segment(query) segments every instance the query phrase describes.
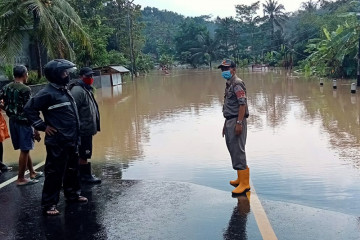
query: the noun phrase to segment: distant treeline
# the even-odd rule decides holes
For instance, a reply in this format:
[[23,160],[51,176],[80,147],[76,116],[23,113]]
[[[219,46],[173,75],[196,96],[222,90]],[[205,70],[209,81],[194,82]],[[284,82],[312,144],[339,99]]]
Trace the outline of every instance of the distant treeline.
[[[5,62],[12,63],[15,54],[22,49],[21,31],[29,31],[32,44],[46,50],[48,57],[63,57],[75,61],[78,65],[99,66],[111,64],[121,64],[136,72],[147,72],[156,64],[170,67],[174,64],[188,64],[195,68],[206,65],[212,67],[213,62],[226,58],[232,58],[240,66],[251,64],[266,64],[288,68],[299,68],[307,73],[325,76],[351,77],[356,75],[357,59],[357,45],[359,33],[359,25],[356,14],[360,9],[358,1],[347,0],[329,1],[306,1],[297,12],[288,13],[283,5],[273,0],[268,0],[261,6],[260,1],[247,5],[235,5],[237,17],[215,18],[210,16],[186,17],[176,13],[148,7],[143,9],[129,0],[79,0],[35,1],[0,0],[0,53]],[[40,65],[44,61],[40,52],[37,56]],[[260,6],[264,12],[259,15]],[[19,41],[9,41],[15,38]]]

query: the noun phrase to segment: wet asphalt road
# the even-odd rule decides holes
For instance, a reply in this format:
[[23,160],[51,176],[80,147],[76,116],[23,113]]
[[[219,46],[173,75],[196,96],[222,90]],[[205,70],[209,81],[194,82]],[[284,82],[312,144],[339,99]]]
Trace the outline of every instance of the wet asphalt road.
[[[260,231],[261,225],[255,219],[256,210],[249,201],[255,195],[244,195],[234,198],[228,192],[184,182],[141,181],[132,180],[106,179],[99,185],[83,185],[83,195],[89,198],[88,204],[65,204],[62,194],[59,206],[61,216],[51,217],[45,217],[41,215],[40,200],[43,178],[39,183],[31,186],[17,187],[14,182],[0,190],[0,204],[1,208],[0,217],[0,239],[124,239],[263,239]],[[294,204],[271,201],[261,201],[267,215],[278,239],[359,239],[359,222],[356,217],[334,212],[306,207]],[[15,174],[10,172],[1,176],[1,181]]]

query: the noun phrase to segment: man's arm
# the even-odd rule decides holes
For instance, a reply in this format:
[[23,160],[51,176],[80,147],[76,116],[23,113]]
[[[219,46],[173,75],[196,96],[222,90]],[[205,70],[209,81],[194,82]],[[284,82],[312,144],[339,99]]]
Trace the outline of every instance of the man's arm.
[[4,109],[3,110],[5,109],[5,105],[4,101],[6,86],[4,87],[0,90],[0,109]]
[[47,109],[49,101],[51,97],[50,95],[46,94],[38,94],[38,95],[30,99],[26,104],[24,108],[24,112],[29,121],[35,129],[41,131],[45,131],[47,126],[45,122],[40,118],[40,111],[43,111]]
[[242,132],[242,122],[244,118],[246,112],[247,98],[245,90],[239,85],[237,85],[234,87],[234,91],[237,97],[238,101],[240,105],[239,106],[237,122],[235,130],[237,136],[241,134]]
[[74,86],[71,90],[71,94],[73,97],[76,103],[78,110],[79,108],[82,104],[84,102],[85,96],[85,90],[83,90],[81,86]]

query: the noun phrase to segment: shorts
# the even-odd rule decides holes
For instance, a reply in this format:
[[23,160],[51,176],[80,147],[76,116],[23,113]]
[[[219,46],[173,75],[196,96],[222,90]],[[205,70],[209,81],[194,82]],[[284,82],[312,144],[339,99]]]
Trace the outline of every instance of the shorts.
[[9,120],[10,134],[13,146],[15,150],[19,149],[23,151],[28,151],[33,149],[34,147],[34,131],[32,127],[31,126],[19,123],[14,120]]
[[81,136],[81,143],[79,147],[79,157],[82,159],[91,159],[92,153],[92,144],[93,136]]

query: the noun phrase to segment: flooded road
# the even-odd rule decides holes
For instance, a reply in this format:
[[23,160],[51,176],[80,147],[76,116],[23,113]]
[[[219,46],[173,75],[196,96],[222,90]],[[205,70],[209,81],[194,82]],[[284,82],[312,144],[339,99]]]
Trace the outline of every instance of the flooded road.
[[[333,91],[331,81],[326,81],[324,87],[320,87],[318,79],[305,79],[294,77],[288,77],[283,73],[252,73],[239,71],[238,75],[246,82],[250,115],[248,122],[247,156],[253,184],[260,199],[287,202],[359,216],[360,212],[360,148],[360,93],[350,94],[350,81],[339,81],[337,90]],[[158,180],[188,182],[230,192],[232,188],[227,182],[236,176],[221,132],[224,121],[221,113],[225,83],[218,71],[183,70],[173,72],[167,77],[156,71],[146,76],[111,89],[98,89],[96,94],[101,114],[102,130],[94,139],[94,155],[92,160],[96,174],[103,178],[134,180]],[[4,160],[12,166],[17,166],[18,153],[13,151],[10,140],[4,143]],[[32,154],[34,163],[43,162],[45,155],[43,143],[38,143]]]

